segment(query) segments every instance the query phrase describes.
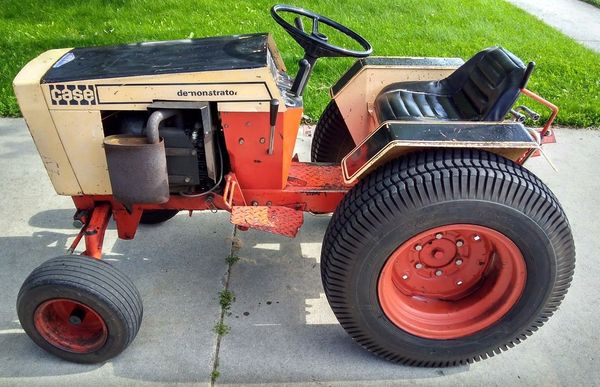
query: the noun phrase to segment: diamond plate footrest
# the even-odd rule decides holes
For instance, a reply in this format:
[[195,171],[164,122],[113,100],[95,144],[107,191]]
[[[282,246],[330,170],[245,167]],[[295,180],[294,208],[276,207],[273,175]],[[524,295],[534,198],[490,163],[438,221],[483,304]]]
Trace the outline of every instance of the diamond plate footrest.
[[299,229],[303,223],[303,212],[286,207],[276,206],[233,206],[231,214],[231,223],[238,226],[251,228],[291,237],[295,237]]

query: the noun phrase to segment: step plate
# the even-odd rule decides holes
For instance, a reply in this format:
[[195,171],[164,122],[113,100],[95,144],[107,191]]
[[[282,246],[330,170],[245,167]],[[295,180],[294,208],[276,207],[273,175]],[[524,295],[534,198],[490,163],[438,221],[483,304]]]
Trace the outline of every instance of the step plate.
[[232,206],[231,221],[235,225],[269,232],[290,237],[295,237],[299,229],[303,223],[303,212],[295,210],[290,208],[277,206]]

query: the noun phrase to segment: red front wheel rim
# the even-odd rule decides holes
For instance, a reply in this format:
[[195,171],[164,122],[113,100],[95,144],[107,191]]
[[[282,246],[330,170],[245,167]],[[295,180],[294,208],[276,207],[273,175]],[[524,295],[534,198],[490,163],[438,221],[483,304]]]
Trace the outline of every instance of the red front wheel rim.
[[94,352],[103,347],[108,337],[108,330],[104,321],[98,313],[88,306],[80,302],[68,299],[51,299],[38,306],[34,314],[34,322],[37,332],[49,343],[56,347],[65,351],[82,354]]
[[511,239],[497,231],[483,226],[464,224],[453,224],[424,231],[402,244],[390,255],[381,272],[378,282],[378,296],[381,307],[388,319],[398,327],[416,336],[432,339],[455,339],[471,335],[491,326],[504,317],[519,300],[525,287],[527,271],[523,255]]

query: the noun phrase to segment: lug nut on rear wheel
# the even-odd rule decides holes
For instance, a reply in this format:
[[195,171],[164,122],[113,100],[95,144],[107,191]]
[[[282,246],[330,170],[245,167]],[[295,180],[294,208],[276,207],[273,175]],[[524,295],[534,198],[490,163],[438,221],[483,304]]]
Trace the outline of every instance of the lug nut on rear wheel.
[[457,259],[455,262],[456,265],[458,266],[462,265],[463,262],[462,259]]
[[435,275],[439,277],[440,276],[444,273],[443,272],[442,270],[437,270],[435,273]]
[[421,269],[423,268],[423,264],[419,263],[418,262],[415,266],[416,269]]

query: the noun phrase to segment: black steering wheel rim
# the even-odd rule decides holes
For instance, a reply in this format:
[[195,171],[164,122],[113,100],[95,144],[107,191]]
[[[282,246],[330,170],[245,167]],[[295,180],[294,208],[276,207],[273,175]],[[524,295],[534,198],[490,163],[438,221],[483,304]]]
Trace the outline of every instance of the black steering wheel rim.
[[[305,9],[281,4],[271,7],[271,14],[274,20],[280,25],[304,48],[306,55],[314,58],[325,57],[347,57],[364,58],[368,56],[372,53],[372,47],[368,41],[360,35],[347,27],[326,17]],[[352,50],[328,43],[318,31],[318,23],[323,23],[354,40],[365,50],[362,51]],[[287,12],[301,16],[305,16],[313,20],[313,30],[310,34],[303,30],[289,23],[279,15],[279,12]]]

